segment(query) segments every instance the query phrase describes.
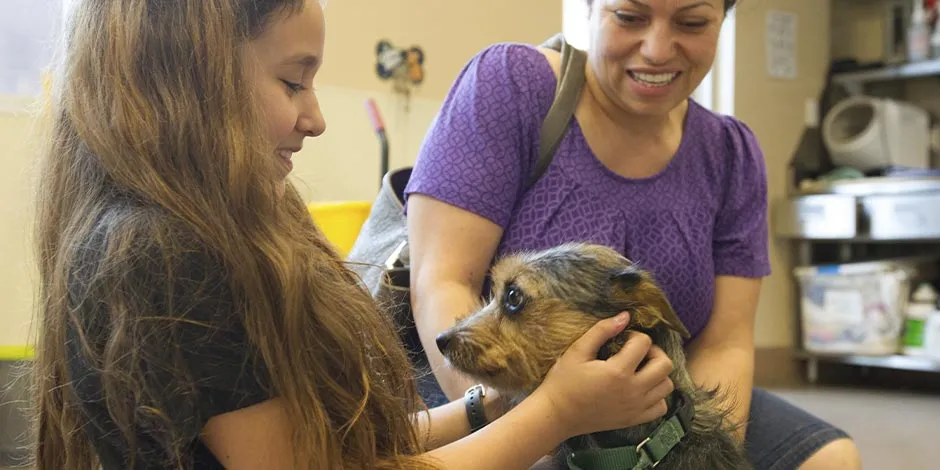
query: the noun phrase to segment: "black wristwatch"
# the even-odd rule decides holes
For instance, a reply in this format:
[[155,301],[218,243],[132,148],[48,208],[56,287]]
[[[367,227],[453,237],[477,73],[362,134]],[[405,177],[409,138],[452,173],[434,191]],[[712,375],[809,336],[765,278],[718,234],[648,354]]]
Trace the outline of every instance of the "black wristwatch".
[[466,411],[471,430],[471,433],[475,432],[488,424],[487,419],[485,415],[483,403],[486,393],[484,385],[478,384],[471,387],[466,391],[464,396]]

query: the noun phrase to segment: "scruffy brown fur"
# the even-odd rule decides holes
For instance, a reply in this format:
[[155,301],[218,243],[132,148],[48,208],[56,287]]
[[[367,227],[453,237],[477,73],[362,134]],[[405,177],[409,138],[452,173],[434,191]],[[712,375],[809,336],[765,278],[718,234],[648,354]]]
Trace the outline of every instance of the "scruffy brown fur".
[[[501,259],[492,269],[492,300],[439,336],[438,345],[449,362],[457,369],[518,402],[536,388],[563,352],[598,321],[628,310],[631,315],[627,329],[645,332],[673,360],[674,368],[671,377],[677,391],[685,392],[695,406],[692,430],[663,460],[658,467],[668,469],[751,469],[741,445],[732,438],[734,428],[729,419],[729,410],[721,405],[724,398],[719,389],[703,390],[693,382],[687,370],[682,340],[690,335],[651,276],[615,251],[602,246],[570,243],[539,252],[518,254]],[[596,433],[569,441],[604,447],[638,444],[658,426],[662,418],[652,422],[613,432]],[[606,344],[600,353],[603,358],[619,350],[627,336],[625,331]],[[558,455],[561,460],[571,448],[563,446]]]

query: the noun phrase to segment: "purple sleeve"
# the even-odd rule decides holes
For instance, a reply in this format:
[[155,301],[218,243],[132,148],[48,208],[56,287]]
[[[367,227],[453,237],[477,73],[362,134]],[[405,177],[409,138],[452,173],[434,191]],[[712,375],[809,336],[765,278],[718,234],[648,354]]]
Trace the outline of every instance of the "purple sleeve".
[[505,228],[510,219],[513,208],[529,173],[537,151],[540,116],[546,114],[551,104],[555,85],[555,76],[543,55],[531,46],[507,43],[490,46],[471,59],[459,74],[445,99],[422,144],[406,192],[423,194],[480,215]]
[[744,123],[729,117],[725,117],[726,153],[731,162],[726,170],[724,199],[718,213],[714,228],[713,250],[715,274],[748,277],[762,277],[771,274],[769,258],[768,198],[767,179],[764,156],[752,131]]

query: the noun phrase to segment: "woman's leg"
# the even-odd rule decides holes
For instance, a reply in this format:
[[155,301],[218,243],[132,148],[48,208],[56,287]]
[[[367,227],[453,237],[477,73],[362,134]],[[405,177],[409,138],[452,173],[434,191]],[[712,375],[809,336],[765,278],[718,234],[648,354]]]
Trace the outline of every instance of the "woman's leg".
[[854,470],[862,468],[859,452],[853,441],[849,438],[843,438],[831,442],[823,447],[809,458],[799,469],[804,470],[845,469],[852,469]]
[[765,470],[861,469],[861,463],[857,448],[847,433],[771,393],[759,388],[754,388],[751,404],[745,444],[749,459],[757,470]]

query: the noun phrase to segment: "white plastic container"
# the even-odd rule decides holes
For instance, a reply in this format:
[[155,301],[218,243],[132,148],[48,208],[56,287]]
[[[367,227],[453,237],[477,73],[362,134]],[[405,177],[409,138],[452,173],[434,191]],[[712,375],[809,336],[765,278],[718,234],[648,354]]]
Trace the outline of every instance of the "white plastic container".
[[845,166],[865,172],[892,166],[921,169],[928,169],[930,164],[930,115],[924,107],[904,101],[870,96],[858,95],[839,100],[823,118],[821,130],[823,142],[835,166]]
[[874,262],[795,268],[794,273],[799,283],[801,303],[800,308],[804,350],[817,353],[871,355],[890,355],[898,353],[901,348],[901,337],[910,288],[911,268],[886,262]]

